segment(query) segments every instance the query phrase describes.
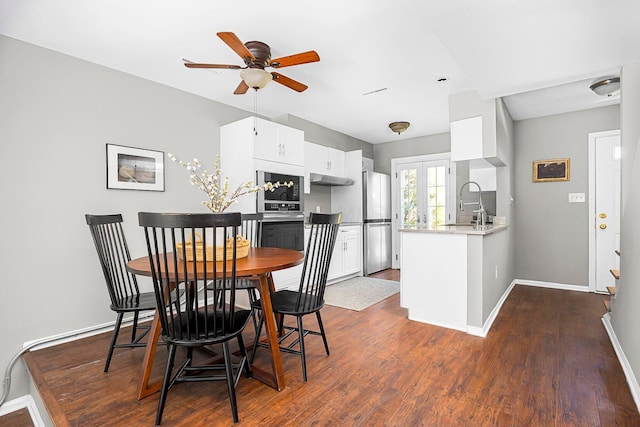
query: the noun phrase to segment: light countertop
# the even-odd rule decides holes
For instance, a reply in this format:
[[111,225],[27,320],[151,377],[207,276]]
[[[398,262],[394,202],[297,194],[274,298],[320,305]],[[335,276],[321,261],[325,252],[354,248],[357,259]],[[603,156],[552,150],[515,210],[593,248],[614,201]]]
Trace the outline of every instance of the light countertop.
[[433,233],[456,234],[479,235],[486,235],[507,229],[509,225],[498,225],[490,224],[483,226],[478,226],[470,224],[457,224],[453,225],[445,225],[433,227],[413,227],[400,229],[399,232],[420,233]]

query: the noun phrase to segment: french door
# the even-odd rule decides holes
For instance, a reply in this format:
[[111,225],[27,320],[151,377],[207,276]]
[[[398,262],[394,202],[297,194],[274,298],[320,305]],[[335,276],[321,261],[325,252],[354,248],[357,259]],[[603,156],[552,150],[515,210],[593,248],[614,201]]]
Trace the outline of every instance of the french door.
[[450,182],[451,172],[450,161],[447,157],[442,159],[399,163],[395,163],[394,186],[395,195],[393,220],[394,224],[394,268],[398,268],[400,264],[399,236],[397,230],[404,228],[426,228],[444,224],[452,220],[450,213],[452,183]]

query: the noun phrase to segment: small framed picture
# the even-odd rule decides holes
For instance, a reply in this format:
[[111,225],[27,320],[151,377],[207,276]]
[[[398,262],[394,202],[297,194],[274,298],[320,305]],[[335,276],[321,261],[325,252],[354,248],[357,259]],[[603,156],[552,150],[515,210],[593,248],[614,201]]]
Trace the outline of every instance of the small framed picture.
[[539,160],[533,162],[533,182],[543,182],[566,181],[570,179],[570,158],[563,158],[561,159]]
[[164,152],[130,147],[111,144],[106,144],[107,166],[107,189],[114,189],[142,190],[155,191],[164,191],[165,184],[164,173]]

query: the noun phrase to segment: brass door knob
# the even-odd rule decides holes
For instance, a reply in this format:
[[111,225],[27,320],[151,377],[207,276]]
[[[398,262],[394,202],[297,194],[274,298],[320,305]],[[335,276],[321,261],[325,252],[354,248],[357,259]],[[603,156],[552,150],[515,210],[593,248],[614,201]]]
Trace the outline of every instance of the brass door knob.
[[605,224],[600,224],[599,228],[603,230],[607,228],[607,225]]
[[599,216],[602,220],[603,219],[607,217],[607,214],[605,213],[600,213]]

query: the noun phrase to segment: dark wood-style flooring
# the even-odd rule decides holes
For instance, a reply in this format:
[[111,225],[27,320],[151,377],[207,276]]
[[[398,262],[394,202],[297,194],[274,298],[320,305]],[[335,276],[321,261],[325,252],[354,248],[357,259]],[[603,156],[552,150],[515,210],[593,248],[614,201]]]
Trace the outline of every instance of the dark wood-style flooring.
[[[604,310],[601,295],[522,286],[516,286],[509,296],[487,337],[482,338],[443,328],[409,321],[397,294],[361,312],[326,306],[322,312],[331,352],[326,357],[320,337],[308,336],[307,343],[309,382],[303,383],[299,357],[283,353],[287,387],[280,393],[255,380],[243,377],[238,384],[239,425],[290,426],[639,426],[640,418],[623,373],[601,321]],[[26,354],[25,360],[55,423],[60,426],[154,426],[158,393],[140,401],[135,398],[144,349],[117,349],[108,374],[102,372],[109,338],[107,333]],[[179,383],[169,391],[162,426],[233,425],[225,383]],[[161,376],[166,352],[159,348],[155,371]],[[265,350],[258,353],[256,363],[267,366]],[[397,271],[375,275],[382,278],[397,279]],[[251,324],[246,331],[247,338],[254,336]]]

